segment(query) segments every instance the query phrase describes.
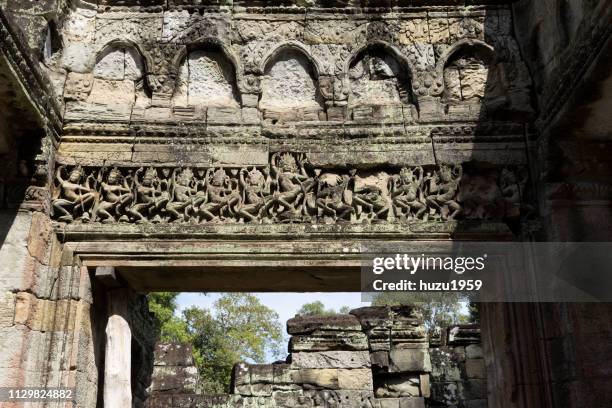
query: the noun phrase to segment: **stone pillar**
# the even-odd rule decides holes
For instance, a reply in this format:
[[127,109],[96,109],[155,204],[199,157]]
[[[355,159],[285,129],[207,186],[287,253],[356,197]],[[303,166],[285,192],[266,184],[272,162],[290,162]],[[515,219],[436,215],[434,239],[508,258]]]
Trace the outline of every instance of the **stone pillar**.
[[[132,336],[129,323],[128,310],[130,295],[128,288],[119,287],[108,291],[108,312],[109,316],[106,327],[105,363],[104,370],[104,389],[103,393],[104,407],[132,407],[131,366],[131,350]],[[99,267],[96,271],[96,277],[108,286],[114,282],[117,287],[119,283],[116,279],[113,268]]]
[[129,325],[125,319],[118,315],[113,315],[109,317],[106,329],[106,340],[104,382],[104,407],[132,407],[131,388],[131,334]]

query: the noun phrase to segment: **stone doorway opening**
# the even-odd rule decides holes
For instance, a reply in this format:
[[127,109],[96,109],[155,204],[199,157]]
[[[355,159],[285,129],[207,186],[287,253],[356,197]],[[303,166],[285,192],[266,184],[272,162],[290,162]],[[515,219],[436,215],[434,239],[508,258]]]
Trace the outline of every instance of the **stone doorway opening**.
[[[307,406],[318,407],[379,407],[396,406],[401,407],[450,406],[469,403],[473,406],[486,406],[486,380],[479,327],[475,325],[456,325],[444,328],[440,337],[431,340],[423,323],[421,310],[413,307],[370,307],[366,304],[349,304],[350,310],[338,310],[322,315],[307,314],[291,318],[282,326],[288,335],[284,356],[258,364],[251,361],[234,361],[229,389],[222,393],[208,393],[197,390],[198,368],[194,353],[194,345],[177,342],[158,342],[153,351],[149,342],[149,357],[139,345],[136,349],[138,364],[132,359],[131,391],[133,406],[156,407],[210,407],[260,406],[283,407]],[[114,273],[117,280],[126,281],[115,268],[98,267],[94,278],[99,282],[109,282],[103,274]],[[142,374],[150,375],[151,385],[143,388]],[[316,298],[316,292],[304,293],[303,299]],[[129,327],[144,327],[136,322],[130,322]],[[359,298],[359,294],[353,292],[352,299]],[[291,293],[294,297],[299,298],[299,293]],[[126,269],[135,274],[136,269]],[[134,275],[127,275],[135,282]],[[144,401],[139,395],[148,396]],[[332,291],[327,296],[335,296]]]

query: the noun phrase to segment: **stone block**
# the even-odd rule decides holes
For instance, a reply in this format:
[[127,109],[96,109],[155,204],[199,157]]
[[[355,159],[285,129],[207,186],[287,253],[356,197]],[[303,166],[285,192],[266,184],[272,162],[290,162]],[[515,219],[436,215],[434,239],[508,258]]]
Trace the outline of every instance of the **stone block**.
[[371,106],[359,106],[352,109],[352,119],[357,122],[368,122],[373,120],[373,107]]
[[421,395],[426,398],[429,398],[431,394],[430,379],[430,374],[421,374],[420,377],[420,383]]
[[145,120],[165,120],[169,119],[172,115],[172,110],[170,107],[166,107],[152,106],[154,107],[147,108],[144,113]]
[[160,343],[162,342],[156,344],[154,355],[154,365],[159,366],[165,365],[174,366],[190,366],[194,365],[192,348],[190,344],[174,342],[170,343]]
[[238,166],[261,166],[268,163],[269,154],[266,146],[259,144],[244,146],[237,145],[237,146],[225,144],[226,145],[213,145],[209,146],[210,155],[209,159],[213,164],[218,165],[229,163],[233,163]]
[[91,91],[93,84],[93,74],[82,74],[74,72],[69,72],[67,76],[64,94],[65,101],[85,101]]
[[379,400],[381,408],[399,408],[400,406],[400,399],[398,398],[385,398]]
[[361,331],[361,326],[357,318],[352,315],[349,314],[345,315],[324,316],[320,315],[304,316],[297,316],[287,321],[287,333],[292,335],[297,334],[306,334],[314,332],[315,330],[348,331]]
[[342,402],[338,405],[343,408],[360,408],[372,406],[376,406],[376,399],[374,395],[372,390],[345,390],[341,389],[339,390],[335,390],[334,393],[337,398],[337,400]]
[[364,333],[360,332],[344,332],[318,331],[308,335],[294,335],[290,340],[289,348],[290,352],[309,351],[337,351],[339,350],[354,351],[368,350],[368,342]]
[[[154,107],[163,107],[165,108],[170,107],[172,100],[172,94],[168,93],[158,92],[153,92],[151,99],[151,105]],[[174,106],[173,111],[175,115],[180,116],[188,112],[192,114],[187,116],[192,116],[194,111],[193,107],[186,107],[182,108],[179,106]]]
[[372,371],[369,369],[338,369],[338,384],[340,389],[351,390],[362,390],[371,391],[373,387]]
[[173,406],[173,395],[164,395],[156,394],[148,398],[146,408],[164,408]]
[[480,327],[477,325],[456,325],[458,326],[453,326],[448,329],[448,345],[454,345],[480,344],[481,338]]
[[292,380],[291,379],[291,364],[273,364],[273,384],[290,384]]
[[259,100],[259,94],[250,94],[244,93],[241,95],[242,101],[242,105],[245,107],[251,107],[255,108],[258,106]]
[[372,115],[373,119],[377,121],[388,122],[403,122],[403,114],[401,106],[387,105],[378,105],[373,107],[372,111]]
[[487,396],[487,388],[485,380],[477,379],[470,379],[472,380],[465,381],[458,383],[458,394],[462,400],[468,400],[485,399]]
[[40,212],[35,212],[32,217],[32,222],[29,235],[28,236],[27,247],[30,255],[42,264],[48,264],[47,254],[47,250],[51,237],[52,229],[50,220],[48,216]]
[[297,368],[359,368],[370,367],[370,354],[366,351],[327,351],[325,352],[298,352],[292,354],[292,367]]
[[242,113],[243,123],[246,124],[259,124],[260,122],[259,112],[257,108],[256,108],[244,107],[246,108],[242,108]]
[[10,292],[5,292],[0,295],[0,328],[4,328],[9,327],[13,325],[15,310],[15,302],[16,304],[15,294]]
[[345,106],[331,106],[327,108],[327,120],[330,121],[340,121],[342,122],[346,120],[347,116],[347,107]]
[[375,379],[374,390],[376,396],[380,398],[399,397],[417,397],[421,396],[420,383],[420,379],[419,375],[413,374],[406,374],[402,375],[397,375],[377,376]]
[[252,384],[259,383],[273,383],[273,364],[257,364],[255,365],[250,365],[249,369],[250,373],[250,379]]
[[251,395],[256,396],[271,396],[272,392],[272,384],[270,383],[261,383],[257,384],[252,384],[250,385],[251,389]]
[[408,106],[403,106],[402,108],[403,118],[406,123],[411,123],[418,119],[418,112],[416,108],[412,105]]
[[301,405],[305,398],[300,391],[274,391],[272,395],[274,406],[283,407],[287,407],[304,406]]
[[154,367],[151,386],[151,391],[161,393],[190,393],[196,383],[198,374],[197,368],[193,366],[189,367],[171,366],[157,366]]
[[471,379],[486,379],[486,371],[485,366],[484,359],[468,359],[465,361],[466,373],[467,377]]
[[0,216],[0,228],[4,233],[4,240],[0,248],[0,285],[0,289],[4,291],[25,290],[22,274],[16,272],[22,270],[26,261],[29,256],[26,245],[31,224],[31,215],[28,213],[18,213],[13,217],[5,214]]
[[370,329],[376,327],[391,327],[398,322],[408,322],[417,325],[422,323],[422,316],[416,307],[407,305],[388,307],[384,306],[368,307],[364,307],[351,310],[350,314],[356,316],[364,329]]
[[371,364],[373,369],[380,371],[387,372],[389,368],[389,353],[386,351],[375,351],[370,354]]
[[195,117],[195,107],[193,106],[179,106],[175,105],[174,107],[173,105],[172,112],[174,117],[179,120],[187,120]]
[[425,398],[421,397],[401,397],[399,402],[399,408],[425,408]]
[[298,120],[299,113],[297,109],[292,109],[286,110],[267,107],[269,108],[261,108],[262,117],[265,121],[270,123],[274,125],[278,123],[290,122]]
[[404,348],[400,349],[392,349],[389,354],[390,363],[389,368],[390,372],[431,372],[431,361],[428,349],[417,349]]
[[27,325],[31,320],[33,315],[35,315],[37,306],[37,301],[36,297],[32,294],[24,292],[20,292],[15,295],[14,318],[14,323],[17,324]]
[[232,375],[232,382],[235,387],[244,385],[250,383],[250,373],[248,365],[242,362],[234,365]]
[[426,122],[437,121],[444,116],[444,108],[442,104],[438,98],[428,97],[424,97],[419,99],[419,119]]
[[234,388],[233,392],[234,394],[238,394],[244,396],[250,396],[252,395],[251,386],[250,384],[244,384],[242,385],[236,385]]
[[209,125],[220,124],[225,124],[232,123],[241,122],[241,113],[240,109],[236,108],[228,107],[209,107],[207,110],[207,122]]
[[330,389],[339,389],[338,378],[338,369],[300,369],[298,370],[293,370],[291,375],[292,381],[298,384],[307,384],[307,385]]
[[471,344],[465,347],[466,356],[468,359],[472,359],[483,358],[483,353],[482,346],[479,344]]

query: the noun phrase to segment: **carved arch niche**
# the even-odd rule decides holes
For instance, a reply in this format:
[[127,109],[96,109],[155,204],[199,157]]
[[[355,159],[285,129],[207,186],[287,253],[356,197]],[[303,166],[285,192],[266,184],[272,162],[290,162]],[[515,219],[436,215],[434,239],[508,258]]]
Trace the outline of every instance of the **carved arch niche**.
[[236,109],[240,108],[238,91],[236,84],[236,69],[232,62],[220,47],[213,44],[189,48],[180,65],[176,87],[173,97],[174,112],[181,111],[186,114],[193,114],[197,117],[202,117],[208,108],[227,108]]
[[444,87],[443,100],[450,115],[457,114],[463,116],[467,115],[474,116],[475,119],[486,116],[505,103],[506,97],[506,85],[494,61],[494,52],[488,45],[476,43],[478,44],[462,44],[449,54],[443,69]]
[[[380,44],[374,44],[358,52],[350,62],[348,73],[350,85],[350,92],[348,104],[350,117],[354,120],[361,121],[377,120],[403,121],[406,114],[410,115],[408,120],[416,113],[416,105],[412,90],[410,72],[406,64],[384,46]],[[415,109],[402,109],[411,106]]]
[[93,84],[86,102],[90,105],[89,112],[97,118],[128,120],[135,114],[142,113],[150,104],[150,97],[145,85],[143,60],[140,54],[134,47],[123,44],[115,44],[105,47],[97,57],[93,72]]
[[279,50],[267,59],[264,68],[264,75],[261,82],[262,91],[259,103],[259,107],[265,120],[274,124],[281,122],[302,121],[315,121],[324,119],[323,99],[319,89],[315,66],[308,56],[300,49],[286,47]]

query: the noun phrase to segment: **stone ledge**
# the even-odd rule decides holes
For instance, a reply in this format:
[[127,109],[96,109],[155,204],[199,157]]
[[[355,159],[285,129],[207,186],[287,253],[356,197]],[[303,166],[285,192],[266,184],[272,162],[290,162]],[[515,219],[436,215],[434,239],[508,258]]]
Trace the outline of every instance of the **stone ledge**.
[[312,239],[339,238],[346,237],[366,239],[374,238],[385,239],[442,239],[480,236],[484,240],[495,238],[502,240],[512,237],[507,225],[501,222],[477,221],[451,221],[447,222],[376,224],[347,224],[343,225],[319,224],[275,224],[272,229],[270,224],[218,224],[196,225],[185,223],[163,224],[143,224],[139,225],[127,224],[76,223],[68,225],[59,223],[54,224],[54,231],[66,241],[97,241],[112,238],[130,239],[141,238],[149,239],[154,238],[217,238],[227,237],[231,239],[249,237],[253,239],[285,239],[288,234],[293,235],[293,239],[305,238]]

